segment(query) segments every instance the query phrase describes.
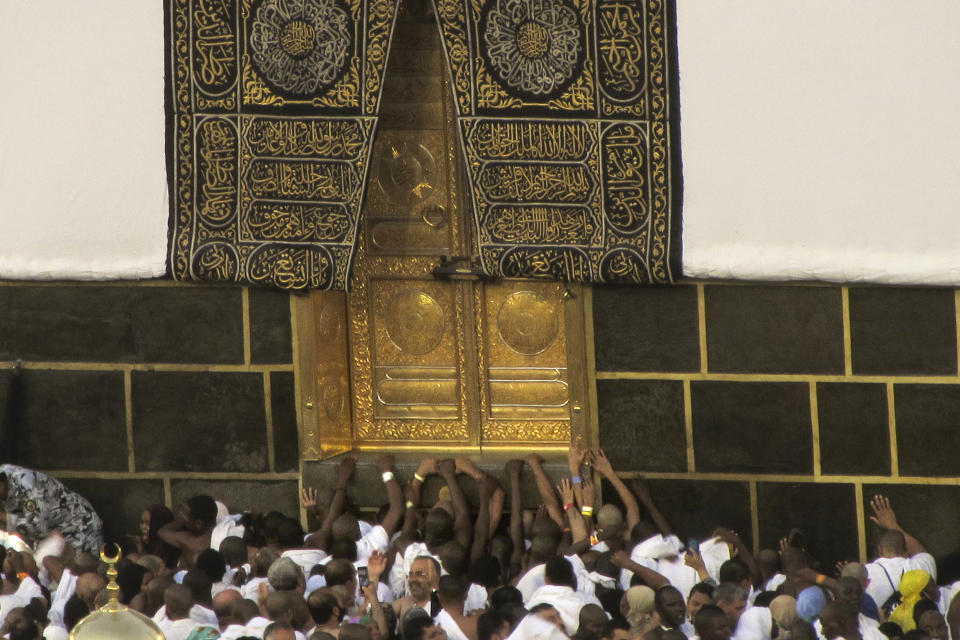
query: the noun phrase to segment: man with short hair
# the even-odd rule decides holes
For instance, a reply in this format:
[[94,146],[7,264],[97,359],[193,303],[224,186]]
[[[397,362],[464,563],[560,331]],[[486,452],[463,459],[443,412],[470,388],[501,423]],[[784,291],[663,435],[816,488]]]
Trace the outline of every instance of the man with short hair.
[[296,634],[294,629],[289,623],[283,622],[273,622],[265,628],[263,635],[263,640],[296,640]]
[[917,569],[923,569],[936,581],[936,562],[920,542],[901,527],[887,497],[878,494],[871,499],[870,504],[873,514],[870,519],[883,529],[878,538],[877,559],[866,565],[868,580],[865,590],[880,608],[890,609],[892,604],[889,600],[895,591],[899,589],[900,579],[905,572]]
[[313,591],[308,597],[307,604],[310,614],[315,624],[313,632],[327,632],[335,638],[339,636],[340,624],[346,612],[332,588],[323,587]]
[[411,564],[407,582],[410,595],[395,600],[393,604],[398,619],[402,619],[407,610],[413,607],[418,607],[430,612],[431,594],[439,586],[440,572],[440,566],[438,561],[431,556],[418,556]]
[[442,609],[433,616],[436,621],[444,630],[450,640],[477,640],[477,615],[463,614],[467,596],[468,585],[466,581],[454,575],[448,575],[440,577],[437,594]]
[[276,591],[296,591],[301,597],[306,588],[306,581],[302,570],[298,564],[288,557],[281,557],[272,563],[267,573],[268,581],[269,585]]
[[447,635],[443,628],[436,624],[432,618],[428,616],[417,616],[405,621],[403,625],[403,636],[404,640],[447,640]]
[[181,561],[182,565],[188,568],[194,567],[198,555],[203,551],[210,548],[211,532],[216,523],[218,510],[215,500],[207,495],[195,495],[188,499],[181,509],[178,517],[158,530],[157,534],[165,543],[182,550]]
[[643,635],[643,640],[661,640],[665,630],[678,629],[684,623],[686,607],[681,593],[674,586],[668,585],[656,590],[654,597],[654,607],[659,617],[660,624]]
[[716,605],[724,614],[727,617],[728,627],[734,635],[740,618],[747,606],[747,592],[741,587],[734,584],[725,583],[719,585],[714,591],[714,600]]
[[821,625],[820,634],[827,640],[833,640],[838,637],[847,640],[860,640],[862,637],[857,627],[856,611],[845,602],[839,601],[828,602],[821,610],[818,619]]
[[503,612],[492,609],[481,614],[477,620],[477,640],[505,640],[511,634],[511,619]]
[[572,636],[573,640],[600,640],[608,619],[607,615],[601,607],[595,604],[589,603],[581,607],[579,618],[579,626],[577,632]]
[[570,561],[562,556],[553,556],[544,564],[544,574],[545,584],[534,591],[530,597],[525,603],[528,608],[542,603],[549,603],[557,610],[563,621],[567,634],[572,635],[576,633],[579,627],[579,618],[580,608],[589,603],[600,605],[596,598],[576,590],[577,586],[577,579]]
[[687,602],[687,620],[692,621],[695,619],[696,615],[703,606],[714,603],[713,597],[714,587],[707,583],[701,582],[694,585],[690,591]]
[[704,605],[698,613],[694,621],[694,625],[696,633],[700,640],[730,640],[732,632],[728,616],[718,605]]
[[189,588],[183,585],[173,584],[165,590],[164,603],[166,615],[166,619],[158,624],[167,640],[185,640],[196,627],[201,625],[194,620],[190,619],[190,610],[193,604],[193,596]]

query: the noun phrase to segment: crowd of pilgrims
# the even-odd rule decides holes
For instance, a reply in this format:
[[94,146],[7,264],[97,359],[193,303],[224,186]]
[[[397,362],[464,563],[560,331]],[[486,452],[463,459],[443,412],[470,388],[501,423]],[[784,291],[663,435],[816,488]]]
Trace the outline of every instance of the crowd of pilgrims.
[[[399,478],[390,455],[376,461],[390,501],[366,521],[346,496],[357,462],[348,456],[337,463],[335,485],[303,489],[300,502],[321,524],[316,531],[304,532],[298,519],[276,512],[230,514],[224,505],[203,494],[189,498],[177,516],[160,504],[143,510],[140,528],[117,567],[121,602],[155,620],[168,640],[238,639],[305,640],[672,640],[898,639],[912,640],[960,638],[960,582],[938,587],[936,565],[919,541],[902,528],[888,499],[879,494],[870,500],[871,519],[880,528],[874,561],[841,563],[826,570],[806,551],[802,532],[788,529],[778,548],[753,552],[734,531],[720,527],[707,540],[681,542],[639,478],[628,488],[602,451],[573,445],[568,455],[570,474],[554,486],[537,455],[507,462],[503,485],[466,459],[423,459],[411,478]],[[86,545],[101,533],[62,521],[55,531],[29,531],[17,526],[15,471],[8,471],[7,528],[33,538],[33,552],[5,550],[0,608],[0,634],[13,640],[64,638],[79,620],[108,601],[103,565]],[[421,485],[435,473],[444,483],[435,505],[421,504]],[[480,506],[472,514],[457,476],[464,473],[475,483]],[[618,504],[597,504],[595,482],[603,477],[616,492]],[[522,504],[522,475],[532,476],[540,495],[539,505]],[[65,505],[73,493],[46,477],[46,497]],[[43,515],[44,504],[32,504]]]

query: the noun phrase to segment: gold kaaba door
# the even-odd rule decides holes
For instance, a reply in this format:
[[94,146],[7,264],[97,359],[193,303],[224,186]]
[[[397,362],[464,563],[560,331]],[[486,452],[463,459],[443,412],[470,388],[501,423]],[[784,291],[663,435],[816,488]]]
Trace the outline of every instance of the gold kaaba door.
[[303,459],[318,459],[355,449],[464,449],[565,447],[573,437],[588,437],[583,295],[580,286],[544,281],[485,281],[470,275],[435,278],[442,256],[471,256],[477,254],[466,188],[437,26],[427,8],[420,12],[405,2],[396,29],[384,89],[353,278],[352,293],[316,292],[296,303]]

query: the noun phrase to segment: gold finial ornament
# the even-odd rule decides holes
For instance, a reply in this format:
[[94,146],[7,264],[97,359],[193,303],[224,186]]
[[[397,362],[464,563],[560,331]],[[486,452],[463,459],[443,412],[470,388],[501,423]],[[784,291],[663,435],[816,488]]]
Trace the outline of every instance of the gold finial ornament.
[[98,610],[94,611],[78,622],[69,635],[69,640],[166,640],[159,627],[148,617],[120,603],[119,598],[120,588],[116,580],[117,576],[116,563],[120,560],[121,554],[119,546],[114,545],[116,552],[112,557],[106,554],[107,546],[102,549],[100,555],[101,560],[109,566],[107,571],[109,602]]

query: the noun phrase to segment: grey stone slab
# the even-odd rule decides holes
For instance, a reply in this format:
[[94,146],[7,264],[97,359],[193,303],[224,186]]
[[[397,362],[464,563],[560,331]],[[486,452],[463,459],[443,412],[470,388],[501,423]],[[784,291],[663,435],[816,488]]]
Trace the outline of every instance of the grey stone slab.
[[957,349],[954,292],[950,289],[882,287],[850,288],[850,313],[852,360],[853,373],[861,374],[934,375],[955,375],[957,371]]
[[19,404],[16,421],[12,426],[19,463],[25,466],[44,469],[94,470],[125,471],[128,467],[124,384],[122,372],[83,371],[22,370],[19,392]]
[[686,445],[683,388],[683,383],[679,381],[649,380],[597,380],[599,427],[599,442],[616,469],[624,471],[686,471]]
[[699,371],[700,355],[698,325],[697,293],[695,286],[652,287],[594,286],[593,291],[593,307],[596,365],[598,371]]
[[704,291],[708,363],[710,372],[769,373],[843,373],[844,366],[841,289],[837,287],[759,286],[737,286],[709,285]]
[[242,310],[240,289],[223,287],[99,286],[78,285],[41,286],[24,285],[0,287],[0,360],[128,362],[183,363],[239,363],[243,361]]
[[194,372],[133,372],[132,388],[135,454],[137,470],[224,471],[259,472],[268,470],[263,375],[258,373]]
[[817,383],[821,471],[826,474],[857,475],[889,475],[891,471],[890,438],[887,404],[886,384],[840,383]]
[[266,289],[250,288],[249,293],[249,305],[251,344],[251,362],[258,364],[292,364],[292,332],[290,312],[290,293]]
[[832,574],[838,561],[845,560],[856,560],[859,552],[856,516],[855,489],[853,484],[789,483],[760,482],[757,489],[758,513],[761,548],[777,549],[778,541],[789,533],[791,528],[801,529],[808,550],[813,557],[823,563],[817,568],[822,572]]
[[294,375],[292,372],[270,372],[271,386],[271,402],[274,442],[275,463],[277,471],[293,471],[298,469],[299,459],[299,449]]
[[808,474],[813,472],[811,419],[809,401],[809,387],[806,383],[693,381],[691,386],[695,460],[697,471]]

